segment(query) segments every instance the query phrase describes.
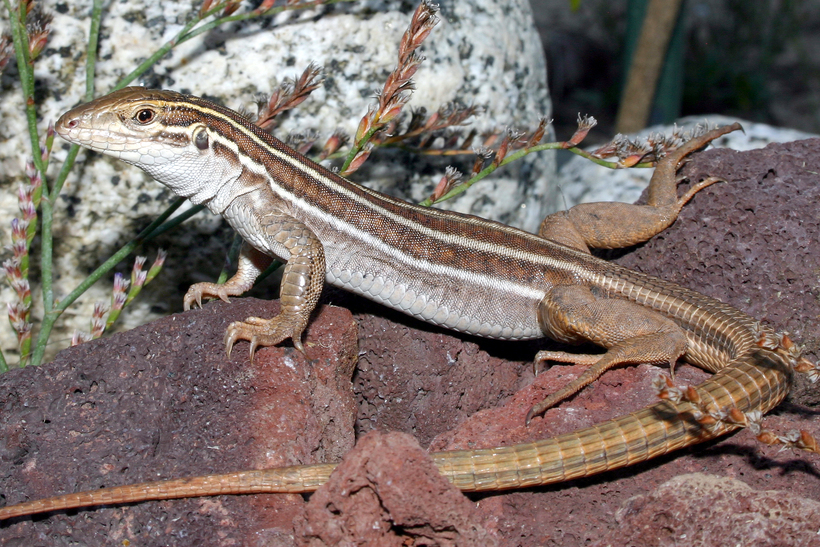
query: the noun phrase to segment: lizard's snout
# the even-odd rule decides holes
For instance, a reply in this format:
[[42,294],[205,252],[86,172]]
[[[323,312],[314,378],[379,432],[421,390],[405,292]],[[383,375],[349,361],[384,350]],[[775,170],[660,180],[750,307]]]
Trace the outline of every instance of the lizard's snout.
[[80,125],[80,116],[75,113],[75,109],[65,113],[56,121],[55,130],[62,138],[69,140],[68,136],[72,130],[78,129]]
[[79,124],[79,120],[76,118],[67,118],[63,115],[58,122],[63,124],[61,125],[67,129],[71,129],[76,128]]

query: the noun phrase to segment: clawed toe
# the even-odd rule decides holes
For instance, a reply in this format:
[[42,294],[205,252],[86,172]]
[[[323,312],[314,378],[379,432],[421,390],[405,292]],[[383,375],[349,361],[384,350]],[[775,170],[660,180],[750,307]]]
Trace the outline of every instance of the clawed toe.
[[257,348],[262,347],[274,346],[289,338],[291,338],[296,349],[304,354],[304,348],[301,341],[301,337],[304,327],[301,317],[283,314],[270,319],[264,319],[256,317],[251,317],[243,321],[231,323],[226,330],[224,340],[226,351],[229,359],[235,342],[242,340],[250,342],[250,350],[251,361]]
[[184,297],[183,302],[183,307],[185,311],[191,309],[192,304],[196,303],[197,307],[202,308],[202,302],[203,298],[218,298],[226,303],[230,303],[229,296],[236,294],[242,294],[238,292],[230,291],[228,285],[211,283],[197,283],[189,288]]

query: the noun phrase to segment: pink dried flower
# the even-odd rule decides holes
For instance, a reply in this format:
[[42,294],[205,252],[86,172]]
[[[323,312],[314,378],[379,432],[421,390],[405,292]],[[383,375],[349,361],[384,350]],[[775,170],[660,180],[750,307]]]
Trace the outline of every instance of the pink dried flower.
[[[137,256],[134,261],[131,273],[131,278],[130,280],[131,286],[142,286],[137,284],[137,280],[139,277],[146,260],[146,256]],[[115,293],[117,289],[116,275],[115,278]],[[126,290],[128,286],[126,284],[125,288]]]
[[260,104],[255,124],[266,130],[272,129],[275,117],[285,111],[293,108],[302,103],[310,93],[322,85],[322,68],[314,63],[310,63],[300,76],[296,79],[288,78],[274,90],[268,100]]
[[70,345],[73,347],[92,340],[92,338],[90,334],[86,332],[75,330],[71,340]]
[[155,260],[149,269],[146,276],[144,283],[147,284],[156,277],[161,270],[167,257],[167,252],[163,249],[159,249]]
[[597,121],[594,117],[586,115],[582,117],[579,113],[577,121],[578,126],[575,132],[569,140],[564,144],[564,148],[569,148],[577,146],[582,142],[592,128],[597,125]]
[[512,143],[514,143],[520,139],[521,133],[509,128],[505,131],[505,135],[499,146],[492,164],[494,167],[498,167],[505,158]]
[[546,129],[551,122],[546,117],[542,117],[539,122],[539,124],[536,129],[528,140],[525,148],[529,149],[535,146],[543,139]]
[[12,37],[4,32],[0,37],[0,72],[2,72],[12,58],[14,58],[13,43]]
[[15,256],[2,262],[2,268],[9,283],[13,286],[22,279],[24,279],[21,268],[21,261],[20,257]]
[[26,28],[28,36],[30,60],[34,60],[40,54],[45,47],[51,30],[50,27],[53,17],[50,13],[42,9],[39,4],[35,5],[33,1],[27,5]]
[[112,293],[112,304],[111,309],[118,311],[122,309],[127,298],[127,292],[131,282],[124,278],[123,274],[117,272],[115,275]]
[[474,150],[476,157],[471,173],[470,178],[475,176],[482,171],[486,162],[495,155],[494,151],[488,148],[481,147]]
[[390,122],[397,119],[409,99],[409,94],[413,89],[413,84],[411,80],[424,58],[413,52],[419,47],[439,20],[435,16],[438,10],[437,6],[424,0],[415,11],[408,28],[403,35],[399,48],[397,67],[391,72],[386,81],[381,92],[377,94],[378,100],[378,107],[369,109],[360,122],[354,141],[354,148],[362,145],[365,138],[371,136],[377,131],[381,130]]

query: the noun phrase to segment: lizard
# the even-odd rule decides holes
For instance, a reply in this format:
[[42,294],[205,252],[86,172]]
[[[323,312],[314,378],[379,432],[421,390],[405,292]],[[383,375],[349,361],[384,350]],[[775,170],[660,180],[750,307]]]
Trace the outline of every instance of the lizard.
[[[410,204],[356,184],[297,153],[237,113],[207,100],[175,92],[129,87],[74,108],[59,118],[55,129],[62,138],[139,167],[178,194],[223,216],[244,239],[236,274],[224,284],[197,283],[183,297],[186,310],[206,298],[227,299],[244,293],[275,256],[285,262],[280,290],[281,312],[273,318],[252,317],[228,325],[224,340],[228,356],[237,341],[249,341],[251,357],[258,347],[276,345],[288,339],[302,352],[301,336],[325,283],[341,287],[435,325],[473,335],[514,341],[547,337],[568,343],[593,342],[607,350],[599,356],[542,350],[535,358],[589,365],[581,377],[530,410],[527,420],[582,388],[613,366],[640,363],[673,365],[680,358],[715,374],[694,388],[695,396],[664,399],[636,412],[561,436],[511,446],[433,453],[432,457],[442,474],[464,492],[532,487],[582,477],[640,462],[741,428],[743,420],[703,419],[704,409],[720,416],[730,413],[764,413],[778,405],[789,392],[793,370],[815,370],[792,341],[731,306],[674,284],[595,258],[589,248],[618,248],[643,242],[672,224],[686,201],[719,178],[699,180],[681,197],[677,197],[677,171],[689,155],[740,125],[715,129],[689,140],[659,162],[649,184],[647,205],[601,203],[580,205],[545,218],[537,235],[482,218]],[[322,463],[161,481],[68,494],[0,508],[0,519],[79,507],[220,494],[311,492],[326,482],[336,463]]]

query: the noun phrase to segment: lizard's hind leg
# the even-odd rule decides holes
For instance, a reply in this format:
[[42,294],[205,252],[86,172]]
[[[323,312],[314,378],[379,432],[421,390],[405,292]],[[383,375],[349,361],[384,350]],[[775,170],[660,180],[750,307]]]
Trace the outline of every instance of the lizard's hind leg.
[[675,322],[661,314],[630,301],[596,296],[588,286],[556,286],[546,295],[539,308],[539,322],[545,333],[555,340],[571,343],[592,342],[607,349],[606,353],[599,355],[574,354],[560,351],[541,351],[535,356],[536,362],[550,360],[591,366],[582,375],[529,410],[526,418],[527,424],[533,416],[538,415],[597,379],[607,370],[618,365],[646,363],[673,365],[686,352],[687,342],[685,334]]
[[659,162],[648,186],[647,205],[641,205],[613,202],[584,203],[546,217],[539,228],[539,236],[587,252],[592,248],[601,249],[611,249],[628,247],[648,240],[668,227],[675,221],[684,205],[699,191],[722,180],[712,176],[695,184],[681,197],[677,196],[677,171],[689,154],[703,147],[716,138],[740,128],[739,123],[710,131],[686,142]]

